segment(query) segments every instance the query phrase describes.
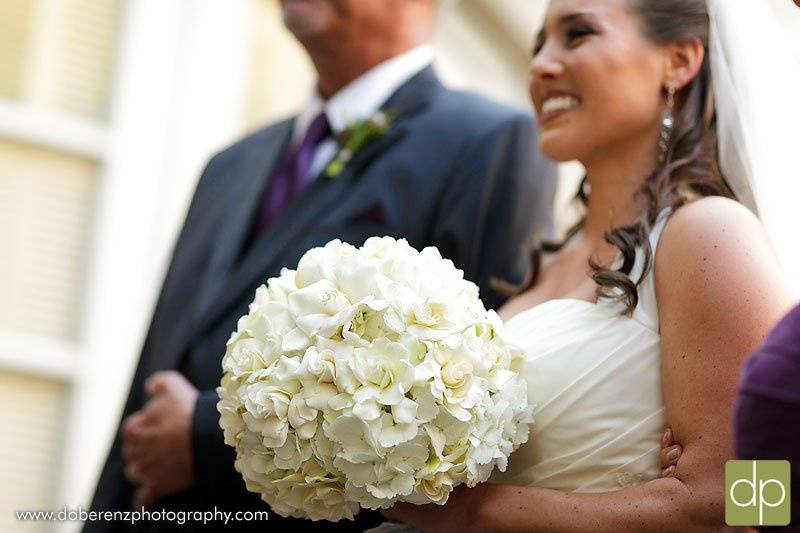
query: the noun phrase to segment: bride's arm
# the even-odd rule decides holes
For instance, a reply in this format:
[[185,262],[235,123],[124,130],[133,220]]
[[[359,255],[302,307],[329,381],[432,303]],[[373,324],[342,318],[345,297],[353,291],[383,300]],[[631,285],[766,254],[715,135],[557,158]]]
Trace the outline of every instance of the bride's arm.
[[674,439],[683,446],[683,452],[675,470],[675,476],[700,503],[686,507],[690,517],[701,523],[704,518],[722,521],[724,516],[724,464],[734,457],[731,429],[731,413],[742,363],[763,341],[771,328],[791,306],[791,298],[769,242],[759,221],[743,205],[718,197],[699,200],[678,210],[665,228],[657,254],[655,274],[661,333],[662,387],[668,423],[672,428]]
[[661,478],[636,487],[600,494],[567,493],[543,489],[486,484],[470,490],[458,490],[445,507],[403,505],[389,515],[430,531],[596,531],[707,531],[724,529],[724,463],[733,456],[730,429],[730,414],[741,362],[759,343],[790,304],[770,247],[756,218],[736,203],[718,198],[704,198],[678,210],[667,225],[657,251],[655,271],[661,331],[662,359],[662,385],[668,423],[672,426],[675,440],[684,446],[673,477]]

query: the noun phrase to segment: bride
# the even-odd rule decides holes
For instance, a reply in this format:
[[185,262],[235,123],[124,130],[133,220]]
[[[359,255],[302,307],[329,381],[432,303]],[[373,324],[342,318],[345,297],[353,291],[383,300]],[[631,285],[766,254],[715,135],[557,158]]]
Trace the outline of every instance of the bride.
[[[791,303],[761,223],[742,203],[755,210],[754,193],[740,173],[723,161],[717,138],[723,136],[713,85],[725,56],[710,54],[711,27],[706,0],[552,0],[533,52],[530,93],[540,121],[540,145],[545,154],[558,161],[580,160],[587,172],[580,196],[586,204],[585,217],[563,245],[537,253],[535,278],[500,310],[509,331],[529,353],[529,387],[537,409],[530,441],[512,455],[507,472],[476,488],[455,490],[445,507],[399,504],[385,513],[391,518],[427,531],[541,530],[546,531],[701,531],[724,528],[724,462],[732,456],[729,417],[740,365]],[[658,453],[661,433],[668,425],[684,450],[671,477],[659,477]]]

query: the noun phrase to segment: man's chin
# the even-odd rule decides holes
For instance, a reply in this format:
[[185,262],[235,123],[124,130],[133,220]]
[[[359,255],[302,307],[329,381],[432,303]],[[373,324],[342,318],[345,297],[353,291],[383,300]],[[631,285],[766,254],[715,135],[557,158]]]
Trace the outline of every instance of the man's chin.
[[286,27],[299,39],[318,36],[326,30],[330,24],[330,13],[326,13],[327,9],[326,6],[312,0],[282,0],[282,6],[283,22]]

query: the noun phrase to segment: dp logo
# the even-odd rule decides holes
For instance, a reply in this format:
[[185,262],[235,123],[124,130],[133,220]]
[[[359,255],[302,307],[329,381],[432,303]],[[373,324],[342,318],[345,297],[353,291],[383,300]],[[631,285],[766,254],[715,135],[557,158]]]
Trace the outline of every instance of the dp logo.
[[781,526],[788,525],[790,521],[790,465],[789,461],[769,460],[752,461],[744,460],[731,460],[726,463],[725,474],[726,496],[726,524],[733,526]]

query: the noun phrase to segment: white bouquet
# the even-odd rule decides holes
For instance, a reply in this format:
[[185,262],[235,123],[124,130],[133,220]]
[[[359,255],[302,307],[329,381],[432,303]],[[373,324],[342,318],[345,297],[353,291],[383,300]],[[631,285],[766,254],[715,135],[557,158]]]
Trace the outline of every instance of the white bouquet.
[[531,414],[525,380],[519,375],[524,353],[504,340],[500,318],[492,311],[487,312],[478,297],[478,288],[432,247],[419,252],[404,241],[386,237],[368,239],[360,249],[337,240],[305,253],[295,271],[286,269],[257,289],[255,299],[227,344],[218,407],[226,443],[237,450],[236,469],[244,476],[248,490],[258,493],[281,516],[331,520],[352,519],[360,506],[372,509],[386,508],[398,502],[445,504],[452,489],[463,482],[470,486],[486,481],[495,467],[505,471],[508,455],[527,439]]

